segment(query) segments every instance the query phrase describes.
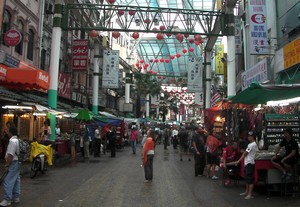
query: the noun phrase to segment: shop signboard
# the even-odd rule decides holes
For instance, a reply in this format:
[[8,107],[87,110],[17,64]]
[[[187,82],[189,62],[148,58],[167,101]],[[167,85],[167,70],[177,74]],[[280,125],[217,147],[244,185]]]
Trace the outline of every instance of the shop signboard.
[[103,68],[102,83],[102,87],[105,88],[118,88],[119,86],[119,51],[115,50],[104,50],[103,55]]
[[188,85],[187,83],[188,92],[201,92],[202,90],[202,77],[203,79],[202,72],[202,62],[198,59],[190,56],[188,64],[189,68],[188,73]]
[[300,63],[300,37],[288,44],[283,47],[284,65],[284,69],[287,69],[299,63]]
[[71,85],[71,76],[67,74],[63,73],[59,73],[58,82],[58,96],[70,99],[71,95],[71,89],[70,91]]
[[194,97],[195,101],[195,104],[201,107],[203,107],[203,92],[199,92],[201,93],[195,93],[195,99]]
[[259,62],[255,65],[241,74],[242,86],[242,90],[243,90],[247,89],[250,85],[251,83],[255,82],[262,83],[269,80],[268,70],[269,66],[269,63],[268,58],[264,58],[263,60]]
[[216,45],[216,57],[215,55],[216,67],[215,74],[218,75],[224,75],[224,71],[225,65],[222,60],[222,59],[224,56],[224,45],[222,44],[218,45]]
[[18,45],[21,41],[22,37],[21,33],[18,30],[12,29],[10,30],[9,30],[5,33],[4,37],[4,41],[6,45],[10,46],[14,46]]
[[89,49],[88,44],[88,40],[86,39],[76,39],[78,40],[73,40],[72,49],[72,70],[76,71],[87,70],[88,66],[88,53]]
[[267,29],[267,24],[266,20],[267,16],[266,9],[266,0],[250,0],[249,3],[249,17],[250,38],[249,42],[250,48],[250,54],[269,54],[268,41]]

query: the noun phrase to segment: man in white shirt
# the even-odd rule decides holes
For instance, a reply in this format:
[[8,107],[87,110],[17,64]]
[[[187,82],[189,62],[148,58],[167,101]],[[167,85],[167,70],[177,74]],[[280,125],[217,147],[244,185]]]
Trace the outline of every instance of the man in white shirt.
[[100,157],[101,140],[101,132],[102,130],[101,125],[100,127],[99,125],[95,131],[94,146],[94,157]]
[[10,138],[9,142],[5,156],[6,163],[5,168],[7,174],[3,181],[4,194],[3,199],[0,203],[0,206],[8,206],[12,204],[10,203],[19,203],[20,201],[20,165],[19,163],[17,154],[19,154],[19,142],[17,136],[17,129],[14,125],[9,128],[9,132],[8,134]]
[[253,198],[252,194],[254,186],[254,180],[255,160],[255,155],[258,149],[257,145],[255,141],[255,135],[253,131],[249,131],[248,134],[248,139],[249,143],[246,150],[245,151],[242,155],[240,159],[235,163],[238,164],[244,159],[244,167],[245,165],[244,171],[244,175],[246,183],[246,188],[245,192],[244,192],[239,195],[244,196],[245,199],[249,199]]

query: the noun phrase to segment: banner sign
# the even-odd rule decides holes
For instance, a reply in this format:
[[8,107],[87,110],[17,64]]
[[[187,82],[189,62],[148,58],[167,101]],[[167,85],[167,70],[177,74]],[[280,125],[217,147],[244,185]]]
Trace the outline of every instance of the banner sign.
[[249,43],[250,47],[250,54],[269,54],[268,43],[267,26],[266,17],[267,19],[266,8],[266,1],[264,0],[250,0],[249,3],[250,31],[250,39]]
[[188,92],[201,92],[202,90],[202,78],[203,80],[202,71],[202,63],[201,61],[196,59],[197,58],[190,57],[189,59],[188,66],[189,70],[188,71],[188,85],[187,83]]
[[119,86],[119,51],[115,50],[104,50],[103,59],[103,73],[102,78],[103,76],[102,83],[102,87],[107,88],[118,88]]
[[235,48],[236,54],[242,54],[242,50],[241,35],[241,21],[240,17],[235,17]]
[[4,64],[10,67],[15,68],[19,67],[20,61],[21,60],[19,60],[13,56],[6,53],[5,57]]
[[72,70],[76,71],[81,70],[87,70],[88,68],[88,54],[89,50],[88,45],[88,40],[86,39],[79,39],[77,40],[73,40],[72,51]]
[[256,82],[262,83],[263,82],[267,81],[269,77],[268,76],[268,63],[267,58],[264,58],[263,60],[259,62],[255,65],[246,71],[241,74],[242,86],[242,90],[243,90],[247,89],[250,85],[251,83]]
[[290,67],[295,65],[299,63],[300,63],[300,37],[288,44],[283,47],[284,65],[284,69],[290,68]]
[[202,92],[200,93],[195,93],[195,99],[194,97],[195,103],[195,104],[201,106],[199,107],[203,107],[203,93]]
[[58,96],[70,99],[71,97],[71,89],[70,91],[71,85],[71,76],[67,74],[63,73],[59,73],[58,82]]
[[216,67],[215,74],[218,75],[224,75],[224,70],[225,66],[223,65],[225,65],[222,61],[223,56],[224,58],[224,45],[222,44],[218,45],[216,45],[216,57],[215,55]]

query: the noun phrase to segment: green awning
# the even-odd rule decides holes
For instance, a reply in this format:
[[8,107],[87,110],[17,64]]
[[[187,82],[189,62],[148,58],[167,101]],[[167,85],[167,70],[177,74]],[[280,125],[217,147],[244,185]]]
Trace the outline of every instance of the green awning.
[[256,83],[252,83],[249,87],[243,91],[230,99],[233,103],[248,104],[252,105],[259,104],[266,104],[266,102],[271,101],[275,101],[288,99],[298,97],[300,97],[300,85],[263,85]]

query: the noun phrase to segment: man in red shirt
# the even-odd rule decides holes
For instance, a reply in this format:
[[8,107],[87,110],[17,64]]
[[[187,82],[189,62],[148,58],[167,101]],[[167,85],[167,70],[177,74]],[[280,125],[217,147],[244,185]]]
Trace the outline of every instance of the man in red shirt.
[[237,161],[240,155],[240,151],[239,151],[237,142],[232,142],[231,145],[228,146],[223,149],[222,156],[222,162],[225,174],[226,179],[225,184],[225,185],[229,185],[230,184],[229,171],[230,170],[236,171],[237,166],[234,165],[236,164],[232,162]]

